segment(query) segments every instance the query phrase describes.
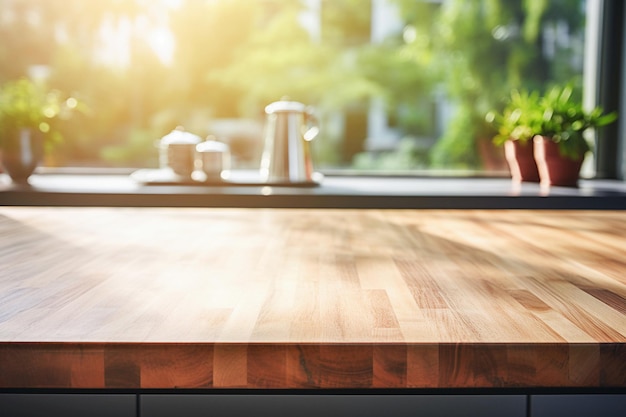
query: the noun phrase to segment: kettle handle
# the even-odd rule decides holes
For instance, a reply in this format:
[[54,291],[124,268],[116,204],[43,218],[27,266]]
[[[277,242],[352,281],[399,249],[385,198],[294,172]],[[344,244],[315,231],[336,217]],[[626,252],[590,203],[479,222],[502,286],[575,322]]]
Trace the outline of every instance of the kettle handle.
[[305,112],[305,130],[303,134],[304,140],[308,141],[312,141],[319,133],[319,125],[317,117],[313,114],[313,110],[309,107]]

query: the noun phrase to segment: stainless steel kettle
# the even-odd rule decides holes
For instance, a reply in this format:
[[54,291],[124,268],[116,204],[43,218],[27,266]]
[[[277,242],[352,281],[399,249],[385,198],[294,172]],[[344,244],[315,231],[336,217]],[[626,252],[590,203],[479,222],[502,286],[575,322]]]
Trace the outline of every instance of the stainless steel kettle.
[[317,122],[310,108],[299,102],[284,100],[269,104],[265,109],[267,119],[264,148],[261,163],[261,180],[269,183],[276,182],[301,183],[314,182],[314,171],[310,143],[319,133]]

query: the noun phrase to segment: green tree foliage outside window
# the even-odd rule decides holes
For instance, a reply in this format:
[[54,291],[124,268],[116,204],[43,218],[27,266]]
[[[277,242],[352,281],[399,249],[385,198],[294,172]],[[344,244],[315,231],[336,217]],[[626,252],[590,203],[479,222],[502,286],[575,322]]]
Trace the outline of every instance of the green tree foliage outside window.
[[[479,168],[482,163],[477,147],[478,139],[492,135],[484,123],[484,113],[499,107],[512,88],[542,88],[552,81],[570,80],[581,72],[571,61],[568,46],[559,47],[554,55],[546,55],[546,33],[567,32],[568,37],[580,35],[584,26],[583,2],[576,0],[386,0],[397,7],[405,29],[376,44],[369,42],[374,2],[359,0],[319,0],[320,37],[312,36],[301,24],[301,15],[313,2],[297,0],[85,0],[0,0],[0,38],[0,83],[31,75],[32,68],[48,68],[47,83],[80,99],[92,110],[90,119],[79,118],[64,135],[65,142],[57,148],[55,164],[154,165],[157,161],[154,141],[181,123],[200,135],[210,134],[208,121],[224,118],[254,118],[263,121],[263,106],[286,95],[317,107],[323,123],[341,113],[362,123],[373,100],[383,101],[390,123],[404,135],[396,152],[409,154],[387,160],[403,160],[403,168]],[[355,148],[346,153],[347,133],[327,128],[317,141],[319,165],[349,165],[354,153],[363,150],[364,137],[350,146]],[[436,128],[437,98],[443,96],[455,106],[455,115],[440,133]],[[435,145],[426,151],[416,148],[411,136],[431,136]],[[164,30],[173,45],[168,60],[159,55]]]
[[583,3],[569,0],[449,0],[436,5],[408,0],[397,0],[405,15],[420,34],[420,42],[414,43],[414,47],[432,55],[432,65],[436,66],[441,77],[439,81],[458,109],[448,128],[431,152],[432,165],[436,167],[480,168],[479,141],[490,141],[494,133],[484,119],[485,114],[491,110],[500,108],[511,90],[516,88],[541,89],[552,82],[569,80],[580,76],[581,69],[571,64],[571,59],[546,56],[545,31],[554,25],[567,29],[570,36],[581,35],[584,23]]

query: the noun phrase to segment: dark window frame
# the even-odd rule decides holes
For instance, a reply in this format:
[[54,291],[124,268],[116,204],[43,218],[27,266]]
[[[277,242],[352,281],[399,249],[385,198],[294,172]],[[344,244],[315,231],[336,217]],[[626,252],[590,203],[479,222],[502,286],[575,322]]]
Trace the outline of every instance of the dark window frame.
[[597,72],[594,101],[607,111],[617,111],[620,117],[617,122],[598,130],[597,135],[596,160],[595,159],[596,179],[626,179],[626,124],[624,120],[626,113],[626,83],[624,73],[626,69],[626,31],[623,26],[626,21],[626,8],[624,2],[620,0],[598,0],[600,4],[600,20],[598,54],[596,64]]

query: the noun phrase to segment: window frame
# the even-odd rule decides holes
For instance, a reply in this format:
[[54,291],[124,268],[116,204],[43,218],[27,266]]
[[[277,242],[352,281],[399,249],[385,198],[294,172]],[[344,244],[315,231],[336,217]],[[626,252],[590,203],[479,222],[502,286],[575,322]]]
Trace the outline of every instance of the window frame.
[[596,172],[594,178],[626,180],[626,124],[623,119],[626,112],[626,84],[624,72],[626,68],[626,31],[623,26],[626,21],[626,8],[622,0],[587,0],[587,37],[585,54],[587,62],[585,68],[585,103],[587,107],[600,106],[608,112],[615,111],[620,115],[617,122],[597,130],[594,138],[596,143],[594,167]]

